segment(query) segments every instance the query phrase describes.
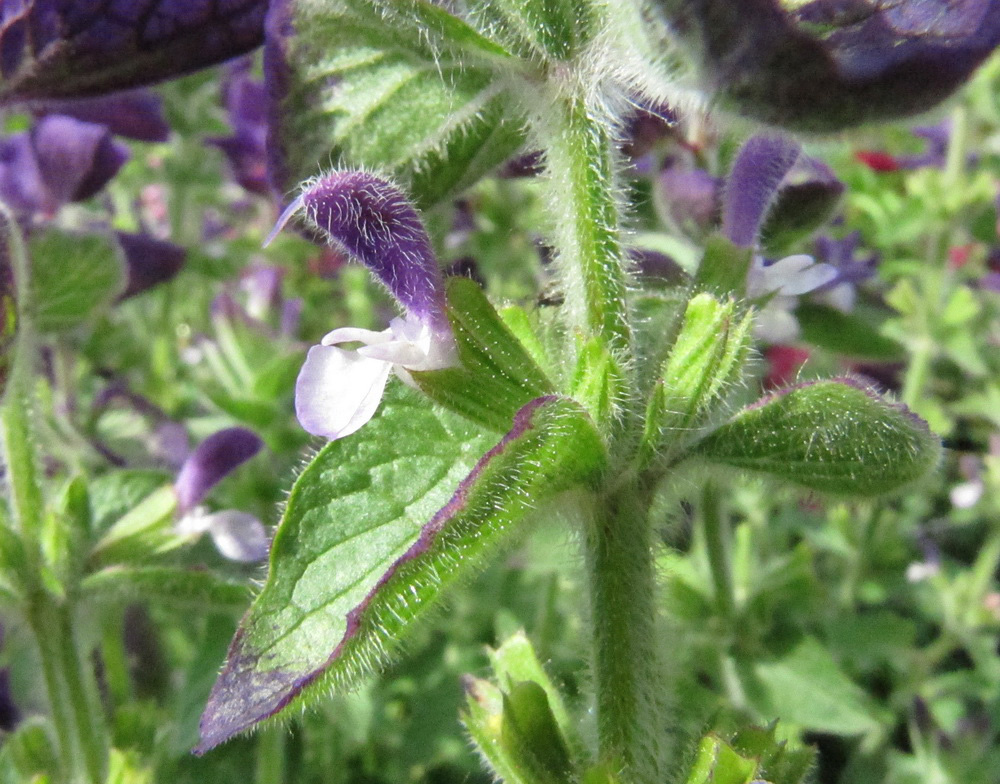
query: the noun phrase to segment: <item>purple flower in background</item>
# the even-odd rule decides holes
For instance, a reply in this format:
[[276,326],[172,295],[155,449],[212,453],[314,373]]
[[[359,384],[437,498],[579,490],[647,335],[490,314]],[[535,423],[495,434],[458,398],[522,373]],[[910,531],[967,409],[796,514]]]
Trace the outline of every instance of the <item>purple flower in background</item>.
[[669,224],[679,229],[694,229],[700,232],[706,230],[718,220],[722,187],[722,180],[700,169],[688,166],[676,159],[669,159],[657,177],[655,194],[660,213]]
[[257,561],[266,557],[269,541],[266,531],[258,519],[249,513],[233,510],[208,512],[197,506],[209,490],[235,469],[256,455],[264,444],[257,435],[246,428],[235,427],[218,431],[203,441],[189,456],[181,468],[174,485],[181,517],[175,527],[178,534],[198,536],[208,532],[219,551],[225,558],[247,562]]
[[0,141],[0,197],[17,212],[24,214],[38,213],[52,214],[65,203],[87,199],[99,192],[118,171],[129,157],[128,148],[113,139],[106,126],[80,121],[64,115],[51,115],[41,119],[30,131],[13,135]]
[[266,140],[267,136],[266,91],[262,83],[251,78],[244,68],[238,68],[228,80],[224,89],[225,102],[233,134],[222,137],[210,137],[206,142],[219,148],[226,156],[236,182],[248,191],[263,195],[270,195],[267,165]]
[[178,76],[247,53],[263,43],[263,28],[269,0],[104,0],[19,0],[0,4],[0,103],[104,94]]
[[136,295],[152,287],[170,280],[178,274],[184,264],[187,252],[184,248],[169,241],[161,240],[144,233],[115,232],[116,237],[125,257],[127,270],[127,286],[119,299],[126,299]]
[[914,155],[898,156],[896,159],[901,169],[915,169],[925,167],[941,168],[945,165],[948,147],[951,135],[951,125],[950,120],[946,119],[935,125],[913,127],[910,132],[926,141],[924,152]]
[[[415,209],[397,187],[370,173],[339,170],[314,181],[283,213],[270,237],[274,236],[292,216],[302,211],[309,223],[335,245],[366,265],[386,286],[405,311],[403,316],[392,320],[388,329],[380,332],[354,328],[338,328],[325,336],[320,345],[311,348],[296,383],[296,414],[306,431],[333,440],[357,431],[374,415],[391,372],[408,382],[408,372],[441,369],[456,363],[455,346],[445,308],[444,284],[428,236]],[[356,351],[339,348],[343,343],[362,343]]]
[[853,231],[840,240],[825,236],[817,238],[815,242],[816,257],[832,267],[836,272],[836,276],[816,291],[822,299],[843,312],[848,312],[853,309],[858,284],[874,276],[880,258],[877,253],[872,252],[859,256],[860,231]]
[[170,129],[163,115],[162,99],[152,91],[139,89],[92,98],[56,100],[38,102],[32,106],[37,117],[54,114],[68,116],[84,122],[105,125],[112,134],[142,142],[165,142],[169,139]]
[[178,507],[182,514],[192,510],[218,482],[240,465],[255,456],[263,446],[261,439],[247,428],[235,427],[218,431],[201,442],[186,460],[177,476],[174,487],[178,498]]
[[827,131],[925,111],[955,91],[1000,43],[1000,0],[809,0],[800,3],[789,0],[657,0],[676,30],[697,45],[707,77],[723,101],[742,113],[771,124],[811,131]]

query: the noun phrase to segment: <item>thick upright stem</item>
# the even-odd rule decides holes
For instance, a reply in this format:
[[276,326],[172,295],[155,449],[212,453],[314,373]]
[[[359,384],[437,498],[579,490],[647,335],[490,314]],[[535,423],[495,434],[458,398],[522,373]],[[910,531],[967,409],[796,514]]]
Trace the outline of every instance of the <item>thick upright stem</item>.
[[632,338],[626,303],[627,278],[621,239],[621,220],[616,188],[616,155],[607,123],[592,114],[581,97],[556,91],[550,100],[538,99],[547,106],[545,112],[536,112],[533,123],[546,155],[548,200],[554,224],[552,238],[561,272],[563,291],[571,320],[587,334],[602,336],[608,347],[623,359],[630,358]]
[[593,635],[593,669],[601,759],[624,772],[623,780],[638,784],[660,784],[666,780],[666,763],[669,753],[668,710],[669,686],[656,637],[655,574],[651,534],[644,494],[635,482],[599,499],[587,528],[585,539]]

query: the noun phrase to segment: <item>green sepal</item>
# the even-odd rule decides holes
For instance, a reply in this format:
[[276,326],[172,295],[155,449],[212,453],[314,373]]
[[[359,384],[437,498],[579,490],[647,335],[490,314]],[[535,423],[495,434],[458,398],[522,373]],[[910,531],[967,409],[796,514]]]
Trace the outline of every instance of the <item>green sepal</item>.
[[588,340],[578,349],[577,362],[570,384],[570,395],[585,407],[596,423],[607,423],[616,419],[619,407],[626,394],[624,377],[620,366],[602,338],[595,337]]
[[692,453],[714,463],[761,473],[813,490],[855,497],[875,496],[897,490],[921,478],[937,464],[941,448],[939,439],[931,433],[926,423],[901,404],[891,403],[856,381],[848,378],[802,384],[785,389],[742,410],[692,448]]
[[4,737],[3,752],[8,762],[18,775],[17,782],[36,782],[46,775],[59,769],[59,756],[45,723],[40,717],[29,717],[20,723],[13,732]]
[[35,327],[40,332],[69,330],[86,322],[96,313],[109,306],[123,291],[126,283],[126,269],[122,249],[110,234],[69,232],[49,227],[32,234],[28,242],[31,265]]
[[714,735],[708,735],[701,740],[686,784],[750,784],[756,777],[758,765],[756,760],[742,755],[722,739]]
[[467,424],[397,388],[359,435],[331,442],[301,475],[292,491],[272,548],[269,581],[242,622],[202,719],[200,753],[276,714],[313,685],[349,690],[389,658],[450,587],[472,575],[523,527],[535,507],[561,491],[596,482],[605,469],[605,450],[586,413],[572,400],[552,396],[534,400],[516,414],[511,431],[471,467],[470,458],[482,451],[484,438]]
[[689,440],[694,431],[706,423],[720,402],[743,381],[744,369],[752,347],[752,316],[732,300],[720,301],[709,293],[696,294],[688,303],[679,332],[648,402],[642,451],[648,455],[671,447],[671,441],[679,443]]
[[578,752],[582,746],[571,730],[571,721],[561,696],[547,675],[523,632],[517,632],[498,649],[489,652],[494,678],[499,685],[470,676],[465,678],[466,708],[462,716],[463,723],[478,751],[495,776],[505,782],[565,782],[574,768],[568,739],[574,741],[572,748]]
[[87,479],[82,476],[76,476],[67,485],[56,513],[48,516],[43,547],[48,559],[64,584],[70,586],[75,585],[83,571],[89,547],[92,527],[91,506]]
[[495,62],[509,60],[502,46],[483,37],[466,22],[426,0],[298,0],[276,14],[287,14],[291,35],[271,35],[272,68],[281,73],[277,118],[273,140],[276,183],[280,189],[292,188],[332,160],[343,166],[377,168],[399,182],[423,210],[450,198],[514,154],[525,141],[522,119],[510,115],[513,102],[504,98],[505,87],[492,70]]
[[752,726],[740,728],[730,740],[732,747],[743,756],[755,758],[758,762],[758,775],[767,779],[768,784],[803,784],[814,766],[816,758],[816,750],[813,746],[795,745],[787,741],[777,739],[777,720],[766,727]]
[[510,685],[503,695],[503,711],[501,725],[501,742],[520,764],[532,772],[531,778],[538,782],[566,783],[571,780],[572,766],[567,745],[555,721],[545,689],[533,681],[519,681]]
[[720,234],[716,233],[709,237],[706,243],[705,251],[695,276],[695,290],[712,292],[720,296],[731,295],[741,297],[745,295],[747,279],[753,258],[752,249],[738,247]]
[[459,362],[456,367],[435,371],[411,372],[412,377],[420,389],[434,401],[484,427],[502,433],[509,429],[515,413],[531,400],[554,392],[554,386],[523,345],[500,317],[478,285],[468,278],[454,277],[447,281],[447,300],[448,316],[457,345]]
[[766,252],[775,256],[782,256],[797,243],[803,240],[831,219],[844,191],[843,185],[836,181],[811,180],[806,182],[786,184],[782,187],[767,215],[761,234],[762,245]]

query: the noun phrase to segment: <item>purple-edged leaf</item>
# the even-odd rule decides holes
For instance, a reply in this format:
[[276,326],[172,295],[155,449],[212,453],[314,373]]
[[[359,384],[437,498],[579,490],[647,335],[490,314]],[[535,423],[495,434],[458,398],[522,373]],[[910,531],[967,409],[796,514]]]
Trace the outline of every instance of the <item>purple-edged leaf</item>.
[[929,431],[926,423],[901,404],[891,403],[852,379],[837,379],[791,386],[744,409],[693,448],[693,452],[711,462],[766,474],[810,489],[847,496],[872,496],[894,491],[923,477],[936,465],[941,449],[939,439]]
[[183,464],[175,483],[180,513],[187,512],[199,503],[212,487],[240,465],[255,456],[263,446],[262,440],[251,430],[239,426],[218,431],[201,442]]
[[799,156],[799,145],[790,139],[770,136],[756,136],[749,139],[740,150],[733,165],[726,183],[722,208],[722,233],[734,244],[740,247],[752,247],[756,242],[768,211],[778,192],[779,185]]
[[469,24],[428,0],[276,0],[269,15],[264,69],[270,101],[269,151],[272,185],[285,192],[333,160],[348,166],[374,168],[390,173],[405,186],[424,209],[453,195],[508,159],[524,142],[522,124],[490,66],[508,56],[502,47],[478,34]]
[[582,409],[569,399],[552,397],[535,399],[520,411],[509,434],[479,458],[490,439],[456,416],[434,411],[412,393],[398,386],[391,391],[378,414],[358,436],[330,443],[297,480],[271,550],[271,568],[266,586],[242,622],[202,719],[200,753],[282,710],[308,687],[318,683],[340,689],[350,688],[388,658],[416,620],[426,615],[445,590],[475,572],[486,558],[518,531],[527,514],[555,492],[589,480],[603,467],[603,446]]
[[263,43],[264,20],[269,0],[47,0],[23,0],[0,4],[0,103],[53,98],[72,98],[107,93],[167,79],[230,59],[253,49]]
[[699,50],[708,79],[726,105],[765,122],[806,131],[828,131],[925,111],[955,91],[1000,43],[1000,0],[761,0],[655,0],[666,12],[675,29],[693,40]]

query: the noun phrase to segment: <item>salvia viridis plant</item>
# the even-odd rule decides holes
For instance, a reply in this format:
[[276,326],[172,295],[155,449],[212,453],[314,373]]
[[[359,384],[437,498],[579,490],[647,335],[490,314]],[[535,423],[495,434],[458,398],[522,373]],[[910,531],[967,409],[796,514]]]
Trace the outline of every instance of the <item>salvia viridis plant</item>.
[[[1000,718],[998,664],[1000,529],[989,488],[1000,488],[1000,366],[996,197],[1000,70],[988,58],[1000,41],[1000,2],[989,0],[0,0],[0,369],[4,496],[0,511],[0,782],[501,781],[511,784],[599,784],[995,781]],[[948,98],[948,121],[883,136],[872,125],[927,112]],[[960,547],[943,533],[949,509],[964,526]],[[941,477],[959,471],[961,482],[941,494]]]

